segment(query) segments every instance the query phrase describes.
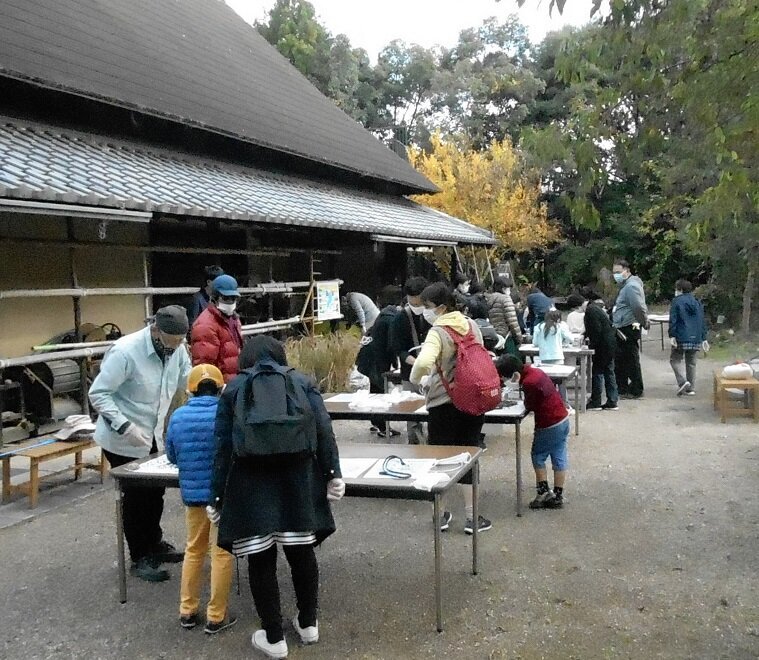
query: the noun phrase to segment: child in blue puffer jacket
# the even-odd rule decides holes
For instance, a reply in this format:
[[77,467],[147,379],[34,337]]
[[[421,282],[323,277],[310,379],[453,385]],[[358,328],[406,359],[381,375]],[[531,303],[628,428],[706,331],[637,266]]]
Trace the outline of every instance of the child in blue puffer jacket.
[[205,508],[209,503],[215,448],[214,428],[219,397],[224,384],[222,373],[213,365],[201,364],[194,367],[189,374],[188,385],[192,398],[172,414],[166,437],[166,453],[168,460],[178,466],[181,496],[186,508],[187,541],[182,570],[180,597],[180,625],[188,629],[197,626],[205,559],[211,545],[211,593],[207,608],[205,630],[206,634],[214,634],[234,624],[237,619],[228,612],[228,599],[232,578],[233,556],[216,545],[218,527],[210,522]]

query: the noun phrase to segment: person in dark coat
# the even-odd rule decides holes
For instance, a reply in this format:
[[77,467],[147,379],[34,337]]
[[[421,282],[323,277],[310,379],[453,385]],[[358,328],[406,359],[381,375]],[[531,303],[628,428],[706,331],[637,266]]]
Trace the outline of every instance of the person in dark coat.
[[552,299],[542,292],[537,285],[533,285],[527,297],[527,306],[528,310],[527,327],[531,334],[535,326],[544,321],[545,313],[554,307],[554,303]]
[[703,306],[692,294],[692,284],[688,280],[680,279],[675,283],[675,297],[670,305],[669,332],[671,344],[670,364],[676,377],[678,396],[687,395],[691,396],[695,395],[696,368],[698,351],[703,349],[707,353],[709,349]]
[[[618,410],[618,394],[615,371],[616,334],[599,294],[586,286],[582,291],[582,296],[575,294],[570,295],[567,300],[568,304],[573,306],[586,305],[584,321],[585,327],[585,336],[588,342],[588,346],[594,351],[591,374],[591,398],[587,405],[587,410]],[[607,403],[601,404],[602,391],[605,387]]]
[[[262,623],[262,629],[255,632],[252,639],[253,646],[270,657],[286,657],[287,645],[284,637],[276,570],[278,545],[282,546],[291,570],[299,613],[293,618],[293,626],[304,643],[315,643],[319,639],[317,617],[318,591],[318,568],[314,548],[336,530],[329,500],[338,500],[344,495],[345,485],[341,478],[339,455],[332,426],[321,396],[313,380],[298,372],[291,372],[295,383],[305,391],[316,420],[316,453],[287,461],[242,458],[233,454],[233,446],[242,443],[243,427],[234,420],[237,395],[249,376],[242,372],[229,383],[220,399],[215,428],[216,448],[209,517],[219,523],[218,545],[238,556],[248,556],[250,586],[256,608]],[[287,366],[284,345],[271,337],[257,336],[246,343],[240,356],[240,371],[267,364]]]
[[[357,358],[356,365],[360,373],[368,377],[370,382],[370,393],[380,394],[384,393],[384,374],[390,370],[398,360],[391,342],[391,329],[399,312],[402,299],[402,295],[400,287],[389,285],[382,289],[379,298],[382,309],[368,333],[362,340],[362,347]],[[376,432],[379,437],[396,436],[400,435],[400,431],[393,428],[381,418],[370,420],[371,426],[371,432]]]
[[191,327],[203,311],[206,309],[211,298],[213,280],[220,276],[225,274],[223,269],[219,266],[213,265],[204,268],[204,285],[199,291],[194,294],[192,301],[188,308],[188,320]]

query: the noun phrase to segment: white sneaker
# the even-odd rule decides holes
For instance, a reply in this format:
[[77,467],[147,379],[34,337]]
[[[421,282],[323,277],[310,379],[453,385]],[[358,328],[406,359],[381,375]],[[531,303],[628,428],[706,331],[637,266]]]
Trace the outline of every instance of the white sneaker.
[[687,392],[691,387],[691,386],[690,382],[686,381],[678,388],[677,392],[677,396],[682,396],[687,393]]
[[694,396],[696,395],[696,391],[691,389],[685,393],[687,397],[688,396]]
[[284,639],[274,644],[268,642],[265,630],[257,630],[252,636],[251,641],[254,648],[260,651],[268,657],[278,659],[286,658],[288,655],[288,649],[286,641]]
[[315,625],[301,628],[299,624],[298,615],[296,614],[293,618],[292,623],[302,642],[307,645],[316,643],[319,641],[318,620]]

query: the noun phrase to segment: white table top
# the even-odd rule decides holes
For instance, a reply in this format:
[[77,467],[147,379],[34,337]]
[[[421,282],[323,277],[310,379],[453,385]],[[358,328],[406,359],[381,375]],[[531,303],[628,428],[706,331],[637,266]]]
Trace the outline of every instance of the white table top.
[[535,366],[552,378],[559,378],[564,379],[572,377],[577,370],[576,367],[568,365],[548,364],[541,364]]
[[665,314],[652,314],[648,315],[648,320],[652,322],[656,322],[661,323],[669,321],[669,313]]
[[[582,346],[572,346],[562,347],[562,352],[568,356],[593,355],[595,351],[584,345]],[[523,344],[519,346],[520,352],[527,355],[539,355],[539,348],[533,344]]]

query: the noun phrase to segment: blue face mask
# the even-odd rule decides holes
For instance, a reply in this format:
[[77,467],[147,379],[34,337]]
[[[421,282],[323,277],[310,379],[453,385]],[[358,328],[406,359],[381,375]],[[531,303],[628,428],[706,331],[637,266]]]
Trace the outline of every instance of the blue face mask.
[[613,277],[616,283],[621,285],[624,281],[624,277],[622,273],[613,273]]

